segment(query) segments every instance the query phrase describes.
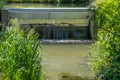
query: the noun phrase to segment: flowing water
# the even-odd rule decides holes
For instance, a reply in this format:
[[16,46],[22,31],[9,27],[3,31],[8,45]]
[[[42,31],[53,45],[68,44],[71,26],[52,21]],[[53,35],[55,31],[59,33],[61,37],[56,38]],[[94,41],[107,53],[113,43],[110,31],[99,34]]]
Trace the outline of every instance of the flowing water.
[[89,54],[91,47],[90,49],[91,44],[43,44],[44,51],[43,54],[43,61],[45,65],[44,66],[45,80],[87,80],[91,79],[91,78],[93,75],[91,69],[90,71],[89,63],[90,65],[89,61],[89,57],[88,54]]

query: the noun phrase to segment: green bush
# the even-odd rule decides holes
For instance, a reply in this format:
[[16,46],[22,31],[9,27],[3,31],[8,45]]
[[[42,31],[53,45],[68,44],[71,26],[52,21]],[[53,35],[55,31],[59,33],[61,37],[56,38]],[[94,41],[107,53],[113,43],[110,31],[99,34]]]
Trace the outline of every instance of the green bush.
[[3,8],[4,4],[5,6],[6,1],[4,0],[0,0],[0,9]]
[[10,26],[8,27],[7,27],[6,31],[5,31],[1,34],[0,41],[0,70],[4,79],[5,80],[43,80],[42,77],[42,68],[41,57],[39,52],[38,49],[41,50],[40,46],[40,42],[38,41],[37,40],[37,36],[34,32],[34,30],[30,30],[26,35],[24,30],[20,29],[19,28],[18,24],[16,20],[11,20]]
[[95,74],[96,79],[101,80],[120,80],[120,0],[103,0],[101,3],[100,0],[96,0],[99,2],[96,7],[97,9],[95,13],[96,15],[96,20],[98,21],[99,29],[97,36],[98,34],[98,40],[94,43],[92,53],[91,51],[92,68]]

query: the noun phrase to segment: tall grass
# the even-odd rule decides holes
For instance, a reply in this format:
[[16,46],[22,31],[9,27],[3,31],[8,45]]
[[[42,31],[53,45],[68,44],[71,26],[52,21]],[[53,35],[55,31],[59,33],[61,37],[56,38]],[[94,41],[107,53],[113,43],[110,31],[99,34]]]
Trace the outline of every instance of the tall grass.
[[38,47],[40,50],[40,44],[37,40],[37,36],[34,32],[34,30],[30,30],[26,35],[25,32],[26,31],[19,29],[19,28],[18,24],[16,20],[11,20],[11,23],[9,27],[8,26],[5,32],[1,34],[0,41],[0,70],[2,74],[1,76],[5,79],[3,80],[43,80],[42,77],[42,70],[41,57],[39,52],[38,51]]

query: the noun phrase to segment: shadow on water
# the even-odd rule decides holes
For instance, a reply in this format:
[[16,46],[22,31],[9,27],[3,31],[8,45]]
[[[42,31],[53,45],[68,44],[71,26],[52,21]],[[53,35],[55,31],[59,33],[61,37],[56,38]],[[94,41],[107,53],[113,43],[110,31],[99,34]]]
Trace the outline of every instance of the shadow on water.
[[84,77],[80,76],[72,75],[68,73],[65,73],[65,72],[61,74],[61,76],[60,80],[94,80],[93,77]]
[[62,76],[62,79],[60,80],[91,80],[87,78],[83,78],[79,76]]

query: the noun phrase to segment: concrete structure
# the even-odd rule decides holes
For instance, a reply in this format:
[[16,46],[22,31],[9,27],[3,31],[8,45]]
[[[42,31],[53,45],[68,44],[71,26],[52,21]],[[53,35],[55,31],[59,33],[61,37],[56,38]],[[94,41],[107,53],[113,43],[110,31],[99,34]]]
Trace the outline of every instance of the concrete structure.
[[[2,12],[2,23],[5,25],[7,25],[10,19],[14,19],[17,18],[20,24],[25,25],[31,26],[29,25],[39,26],[40,28],[38,29],[42,32],[39,33],[43,35],[41,36],[44,37],[46,36],[45,40],[46,39],[93,39],[93,35],[94,33],[93,29],[94,25],[93,24],[93,20],[91,18],[93,14],[93,10],[85,7],[86,8],[13,8],[3,9]],[[84,36],[89,36],[86,38],[82,37]],[[69,36],[72,35],[74,36]],[[67,31],[68,29],[68,33]]]

